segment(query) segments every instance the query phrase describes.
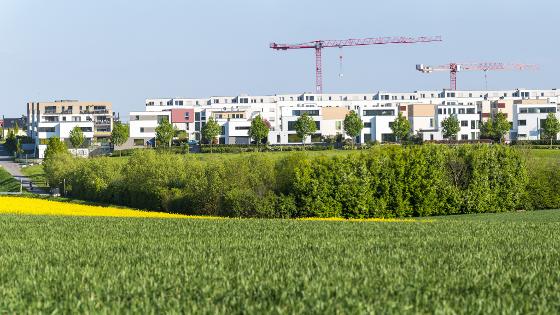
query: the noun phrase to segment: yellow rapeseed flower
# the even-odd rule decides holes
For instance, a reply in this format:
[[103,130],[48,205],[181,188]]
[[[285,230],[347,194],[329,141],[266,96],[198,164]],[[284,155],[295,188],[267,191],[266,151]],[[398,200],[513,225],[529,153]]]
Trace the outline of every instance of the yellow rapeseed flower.
[[218,217],[202,216],[193,216],[156,212],[152,212],[136,210],[124,208],[96,206],[87,205],[41,199],[20,197],[8,197],[2,196],[0,199],[0,214],[44,215],[78,216],[125,217],[152,218],[173,218],[222,219]]

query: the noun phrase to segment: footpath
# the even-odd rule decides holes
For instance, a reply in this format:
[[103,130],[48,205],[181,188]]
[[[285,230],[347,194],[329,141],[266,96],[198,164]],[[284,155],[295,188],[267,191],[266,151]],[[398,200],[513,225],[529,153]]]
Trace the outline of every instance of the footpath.
[[21,168],[19,164],[13,161],[13,157],[12,157],[4,146],[5,145],[0,145],[0,167],[7,171],[10,174],[19,182],[23,182],[23,188],[27,191],[31,193],[38,194],[47,194],[47,192],[39,188],[33,182],[33,189],[29,189],[29,183],[32,181],[21,172]]

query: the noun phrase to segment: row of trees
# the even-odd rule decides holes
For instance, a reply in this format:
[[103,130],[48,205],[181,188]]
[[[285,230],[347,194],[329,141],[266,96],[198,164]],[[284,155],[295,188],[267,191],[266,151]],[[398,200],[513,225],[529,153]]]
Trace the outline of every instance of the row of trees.
[[[508,121],[505,113],[499,112],[493,117],[489,119],[480,126],[481,133],[480,138],[493,140],[502,143],[503,140],[512,127],[510,122]],[[551,142],[556,139],[557,135],[560,131],[560,122],[556,117],[554,113],[549,113],[541,126],[542,136],[543,139],[549,139]],[[442,121],[442,133],[445,139],[455,139],[460,131],[460,124],[456,115],[451,115]]]
[[[217,215],[240,217],[343,217],[351,218],[419,216],[468,213],[510,211],[515,209],[558,208],[558,169],[530,179],[520,149],[499,145],[494,146],[474,145],[446,146],[426,145],[422,146],[378,146],[366,151],[352,152],[346,155],[326,156],[292,153],[284,155],[268,155],[256,154],[225,156],[202,160],[192,156],[144,150],[135,151],[126,164],[110,158],[78,159],[63,150],[58,156],[49,150],[44,166],[48,182],[54,187],[63,186],[70,196],[80,199],[175,213]],[[544,179],[546,175],[556,179],[553,183]],[[549,193],[542,196],[541,190]]]

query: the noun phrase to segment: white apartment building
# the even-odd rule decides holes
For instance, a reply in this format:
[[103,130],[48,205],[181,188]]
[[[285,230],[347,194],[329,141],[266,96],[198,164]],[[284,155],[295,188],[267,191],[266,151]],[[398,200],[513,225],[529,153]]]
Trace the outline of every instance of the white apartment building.
[[58,137],[63,141],[71,148],[69,141],[70,131],[76,126],[80,127],[86,139],[84,145],[88,146],[95,142],[107,142],[111,134],[113,123],[113,119],[112,104],[108,102],[87,102],[71,100],[61,100],[52,102],[31,102],[27,103],[27,135],[35,139],[36,153],[37,158],[44,158],[44,153],[47,146],[48,139],[52,137]]
[[248,130],[252,119],[259,114],[270,123],[270,131],[268,139],[269,144],[296,144],[301,142],[294,129],[294,122],[305,112],[317,122],[317,132],[309,138],[306,142],[321,142],[324,137],[344,134],[342,121],[349,111],[355,111],[362,119],[365,126],[357,140],[360,143],[371,141],[385,142],[394,140],[390,126],[400,112],[411,121],[411,132],[422,134],[424,140],[442,140],[441,121],[451,115],[456,115],[462,127],[457,139],[468,140],[477,140],[480,135],[480,124],[498,111],[511,111],[508,117],[513,127],[511,135],[516,137],[526,133],[514,130],[518,126],[514,121],[519,119],[514,114],[514,103],[530,101],[549,104],[553,107],[560,101],[560,92],[555,89],[547,90],[535,90],[517,89],[500,91],[419,91],[407,93],[394,93],[388,92],[341,94],[317,94],[311,93],[258,96],[243,95],[226,97],[146,99],[145,112],[130,112],[130,145],[139,146],[154,145],[155,129],[160,119],[169,119],[177,129],[186,130],[191,140],[200,140],[200,132],[203,126],[210,117],[214,117],[223,128],[218,141],[224,144],[249,144]]

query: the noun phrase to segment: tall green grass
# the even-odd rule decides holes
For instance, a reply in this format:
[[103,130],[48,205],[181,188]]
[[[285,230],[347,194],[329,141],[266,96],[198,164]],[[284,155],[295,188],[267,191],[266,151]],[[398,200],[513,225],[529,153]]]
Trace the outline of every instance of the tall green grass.
[[457,216],[438,218],[431,222],[395,223],[332,222],[242,219],[216,220],[178,220],[54,217],[0,215],[0,313],[213,313],[233,314],[296,313],[300,314],[427,313],[543,313],[555,314],[560,308],[560,210],[531,212]]
[[20,190],[20,183],[10,175],[7,171],[0,167],[0,192],[19,192]]

